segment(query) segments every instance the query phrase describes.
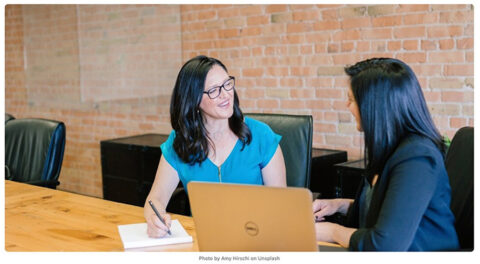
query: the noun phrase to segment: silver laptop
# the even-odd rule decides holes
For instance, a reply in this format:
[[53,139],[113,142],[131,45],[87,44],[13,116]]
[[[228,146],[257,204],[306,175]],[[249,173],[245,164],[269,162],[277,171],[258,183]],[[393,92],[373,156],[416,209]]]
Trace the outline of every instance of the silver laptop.
[[192,213],[195,224],[198,243],[200,251],[318,251],[315,232],[311,193],[308,189],[288,187],[289,188],[270,187],[255,185],[228,184],[197,182],[191,182],[187,185]]

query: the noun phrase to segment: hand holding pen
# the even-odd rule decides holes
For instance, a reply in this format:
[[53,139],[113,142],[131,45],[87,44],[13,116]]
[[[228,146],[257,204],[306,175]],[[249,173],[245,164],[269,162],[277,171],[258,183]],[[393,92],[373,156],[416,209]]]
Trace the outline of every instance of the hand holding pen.
[[152,221],[147,221],[148,226],[148,230],[147,231],[149,236],[152,237],[163,237],[165,234],[165,232],[171,235],[170,228],[169,230],[170,220],[170,215],[166,214],[162,217],[150,199],[148,202],[155,214],[155,217],[153,214],[150,220]]

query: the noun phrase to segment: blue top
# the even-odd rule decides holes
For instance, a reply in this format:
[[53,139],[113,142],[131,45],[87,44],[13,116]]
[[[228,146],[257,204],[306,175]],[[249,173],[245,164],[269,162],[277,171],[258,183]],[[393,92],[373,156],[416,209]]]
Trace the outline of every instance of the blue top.
[[219,174],[219,168],[208,158],[201,163],[197,163],[191,165],[182,161],[173,148],[173,142],[176,134],[173,129],[166,142],[161,145],[162,154],[168,163],[176,170],[181,181],[186,191],[188,182],[192,181],[217,182],[264,185],[261,170],[268,164],[275,152],[281,139],[280,135],[275,134],[269,126],[259,121],[245,117],[245,122],[251,132],[252,138],[251,142],[242,149],[242,142],[238,139],[230,154],[221,166],[221,181]]
[[[388,160],[374,187],[365,223],[365,227],[361,227],[351,235],[349,247],[350,250],[370,251],[432,251],[459,250],[459,243],[454,224],[454,216],[450,208],[451,192],[448,176],[444,164],[444,157],[430,139],[416,135],[412,135],[403,140]],[[357,200],[361,194],[357,194],[357,198],[348,213],[348,222],[346,226],[359,227],[360,206]]]

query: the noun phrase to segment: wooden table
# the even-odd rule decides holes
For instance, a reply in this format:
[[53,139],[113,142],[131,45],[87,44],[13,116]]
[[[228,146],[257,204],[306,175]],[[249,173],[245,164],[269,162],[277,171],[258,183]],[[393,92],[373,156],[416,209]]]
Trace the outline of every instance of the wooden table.
[[[5,251],[125,251],[117,229],[118,225],[146,222],[143,216],[143,208],[87,196],[20,183],[5,180]],[[171,214],[172,219],[178,219],[186,230],[193,238],[194,243],[188,243],[156,247],[142,248],[141,251],[198,251],[196,235],[193,218],[184,216]]]
[[[145,222],[142,207],[119,203],[92,197],[5,180],[5,251],[125,251],[119,235],[117,225]],[[180,215],[171,214],[172,219],[178,219],[185,229],[193,239],[193,243],[189,243],[134,249],[140,251],[198,251],[198,247],[193,218]],[[322,245],[337,246],[329,243],[318,243]]]

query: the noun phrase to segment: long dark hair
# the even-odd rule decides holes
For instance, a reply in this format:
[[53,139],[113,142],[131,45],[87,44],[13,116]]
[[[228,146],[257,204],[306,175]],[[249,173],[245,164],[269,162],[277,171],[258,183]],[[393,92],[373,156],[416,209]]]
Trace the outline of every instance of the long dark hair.
[[354,65],[345,68],[345,72],[349,75],[352,92],[359,109],[364,136],[367,176],[370,180],[373,175],[381,173],[387,160],[397,147],[400,142],[409,134],[417,134],[430,139],[444,155],[445,145],[442,137],[435,126],[428,109],[419,83],[414,73],[409,66],[399,60],[390,58],[374,58],[359,62]]
[[[209,150],[208,146],[209,142],[213,144],[207,133],[199,106],[202,100],[206,76],[210,70],[214,65],[218,65],[228,72],[224,64],[217,59],[201,55],[191,59],[184,64],[179,72],[171,98],[170,111],[171,124],[176,133],[176,136],[173,143],[173,147],[178,156],[186,163],[193,164],[203,162],[208,156]],[[233,114],[229,119],[229,127],[241,141],[243,145],[242,148],[251,141],[251,132],[244,122],[243,114],[239,106],[239,100],[236,91],[234,91],[234,97]]]

